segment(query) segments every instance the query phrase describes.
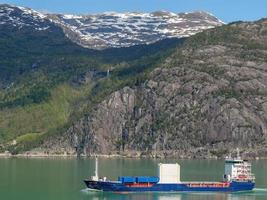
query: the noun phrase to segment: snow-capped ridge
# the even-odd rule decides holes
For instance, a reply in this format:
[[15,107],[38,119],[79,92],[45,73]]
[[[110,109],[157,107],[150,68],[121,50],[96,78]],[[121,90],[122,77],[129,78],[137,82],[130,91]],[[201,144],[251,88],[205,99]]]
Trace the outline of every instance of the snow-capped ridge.
[[0,24],[3,25],[11,25],[14,27],[18,27],[19,29],[27,27],[31,27],[36,30],[39,31],[47,30],[50,27],[47,22],[48,22],[47,16],[44,14],[36,11],[29,8],[5,4],[0,4]]
[[[215,17],[206,12],[202,12],[180,13],[176,14],[168,11],[158,11],[150,13],[130,12],[121,13],[113,12],[107,12],[96,14],[83,15],[83,16],[79,18],[75,16],[66,18],[66,15],[57,15],[57,22],[80,36],[79,44],[91,48],[97,48],[99,49],[113,47],[125,47],[140,44],[149,44],[163,39],[176,37],[177,38],[188,37],[201,31],[224,24]],[[69,37],[74,34],[68,34]]]
[[126,47],[141,44],[148,44],[168,38],[179,38],[188,37],[204,30],[222,25],[224,23],[211,14],[203,11],[199,11],[187,13],[175,13],[163,10],[148,13],[136,12],[126,12],[122,13],[114,12],[107,12],[95,14],[82,15],[68,14],[55,14],[39,12],[29,8],[0,4],[0,26],[9,24],[11,26],[20,28],[27,27],[31,27],[36,31],[41,31],[49,29],[51,26],[55,25],[62,28],[66,36],[70,38],[73,41],[85,47],[96,49],[101,49],[113,47]]
[[65,14],[63,15],[64,19],[81,19],[84,17],[80,15],[79,15]]

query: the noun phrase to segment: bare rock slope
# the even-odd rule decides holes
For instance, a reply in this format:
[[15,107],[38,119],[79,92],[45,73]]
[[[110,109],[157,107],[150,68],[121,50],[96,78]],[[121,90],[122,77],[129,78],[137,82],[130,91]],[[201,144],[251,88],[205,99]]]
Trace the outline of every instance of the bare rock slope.
[[262,20],[252,23],[236,23],[203,32],[192,37],[159,67],[151,72],[147,81],[141,85],[131,88],[127,87],[110,95],[104,101],[97,105],[89,116],[83,118],[71,127],[67,132],[65,142],[79,153],[89,154],[96,153],[108,154],[116,153],[134,155],[140,154],[155,156],[202,157],[219,157],[228,153],[239,147],[244,154],[251,157],[261,156],[266,158],[267,116],[267,20]]

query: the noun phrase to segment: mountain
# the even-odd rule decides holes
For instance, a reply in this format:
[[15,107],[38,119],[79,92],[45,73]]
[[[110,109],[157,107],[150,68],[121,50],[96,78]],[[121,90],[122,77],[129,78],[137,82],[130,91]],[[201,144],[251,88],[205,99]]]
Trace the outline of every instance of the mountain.
[[[63,132],[81,117],[89,113],[92,107],[107,95],[127,85],[132,85],[142,80],[146,73],[152,69],[156,63],[163,59],[172,52],[174,48],[182,44],[184,40],[175,38],[167,39],[148,45],[137,45],[125,48],[106,49],[101,51],[84,48],[70,40],[59,26],[42,15],[31,10],[7,5],[2,5],[0,9],[0,120],[0,151],[9,150],[14,153],[30,149],[45,140],[48,135],[56,135]],[[17,145],[11,146],[13,139]]]
[[143,44],[149,44],[161,40],[169,38],[181,38],[188,37],[204,30],[222,25],[224,23],[209,13],[203,12],[182,13],[178,14],[162,11],[150,13],[117,13],[113,12],[93,15],[80,15],[46,14],[35,11],[31,9],[3,4],[0,7],[0,25],[7,24],[11,24],[20,28],[25,27],[32,27],[36,30],[42,31],[48,29],[51,25],[49,25],[49,21],[63,29],[66,36],[79,45],[93,49],[103,49],[115,47],[117,48]]
[[113,47],[126,47],[134,45],[153,43],[160,40],[168,38],[179,38],[188,37],[204,30],[207,29],[222,25],[223,23],[215,17],[208,13],[203,12],[183,13],[178,14],[162,11],[149,13],[107,13],[92,15],[48,15],[51,19],[59,24],[64,29],[67,36],[77,43],[83,46],[96,49],[101,49]]
[[191,37],[169,57],[150,72],[144,81],[137,85],[125,87],[112,93],[99,103],[95,105],[89,115],[82,118],[66,131],[59,141],[63,145],[58,145],[57,141],[44,143],[44,147],[58,151],[64,147],[66,151],[84,154],[119,154],[131,156],[151,156],[162,157],[166,156],[185,157],[220,157],[232,152],[239,147],[243,156],[252,158],[261,157],[266,157],[267,137],[267,36],[267,20],[263,19],[255,22],[239,22],[205,31]]
[[31,27],[35,29],[36,30],[43,31],[49,29],[50,27],[48,20],[46,19],[46,15],[40,13],[28,8],[21,7],[8,5],[9,4],[0,4],[0,25],[2,26],[11,25],[20,29],[23,28],[27,27]]
[[81,71],[89,68],[87,67],[96,68],[103,62],[112,64],[119,62],[133,60],[156,52],[168,46],[172,47],[180,41],[176,38],[165,40],[161,40],[157,43],[149,46],[147,45],[135,46],[125,49],[115,48],[117,49],[108,49],[104,51],[98,51],[90,49],[85,49],[74,43],[65,35],[62,29],[45,15],[27,8],[18,7],[7,5],[0,5],[0,87],[5,88],[12,84],[20,77],[36,71],[44,71],[54,77],[53,81],[55,81],[69,78],[72,74],[72,70]]
[[85,57],[89,50],[84,50],[77,45],[72,43],[68,38],[66,38],[61,28],[54,24],[43,15],[32,10],[23,8],[6,5],[1,5],[0,8],[0,87],[6,87],[11,84],[13,84],[15,80],[18,81],[19,76],[41,69],[51,71],[52,69],[51,63],[56,62],[61,57],[61,63],[57,66],[57,70],[63,67],[64,61],[66,65],[67,60],[63,61],[65,56],[70,57],[74,56],[77,51],[81,53]]
[[[161,37],[162,32],[157,39],[149,38],[138,45],[97,50],[92,48],[102,49],[112,45],[107,43],[90,44],[87,49],[79,45],[87,46],[80,38],[82,34],[89,35],[70,24],[77,16],[50,14],[41,14],[30,9],[1,5],[0,12],[0,152],[7,150],[14,154],[27,151],[57,154],[66,153],[75,155],[114,154],[133,156],[149,156],[162,157],[166,156],[185,157],[221,157],[232,152],[238,146],[243,155],[249,157],[266,157],[267,117],[267,73],[267,20],[263,19],[255,22],[235,22],[230,24],[219,26],[182,39],[173,36],[166,27],[166,35]],[[130,13],[121,14],[107,13],[95,16],[99,26],[111,23],[103,19],[116,16],[117,24],[123,19],[124,30],[131,26],[125,22],[134,15],[139,16],[136,26],[141,27],[141,19],[150,23],[153,31],[157,20],[171,21],[171,15],[175,20],[177,15],[165,12],[158,12],[150,14]],[[194,22],[201,14],[209,22],[217,19],[205,13],[183,14]],[[91,16],[79,16],[80,21]],[[102,38],[100,31],[93,35]],[[145,40],[136,33],[139,39]],[[130,44],[138,44],[131,40]],[[179,13],[179,18],[183,18]]]

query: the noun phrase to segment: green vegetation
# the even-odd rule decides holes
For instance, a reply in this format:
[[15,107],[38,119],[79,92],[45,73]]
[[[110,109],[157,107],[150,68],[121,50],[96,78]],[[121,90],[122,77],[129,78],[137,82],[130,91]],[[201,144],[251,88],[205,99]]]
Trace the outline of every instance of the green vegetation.
[[[17,30],[15,27],[8,27],[4,30],[0,30],[0,141],[1,151],[7,149],[15,154],[24,151],[37,147],[45,140],[49,137],[55,137],[55,135],[64,133],[72,124],[85,115],[88,115],[93,107],[113,92],[127,86],[131,86],[142,83],[147,78],[147,74],[162,60],[172,53],[175,47],[182,43],[184,40],[172,39],[163,41],[150,45],[143,45],[126,48],[110,49],[98,51],[83,48],[73,43],[65,37],[61,29],[52,26],[52,30],[39,32],[26,29]],[[109,77],[94,77],[91,81],[82,83],[74,81],[86,75],[88,71],[96,71],[103,72],[108,69],[112,69]],[[13,140],[16,140],[16,144],[11,144]]]
[[36,147],[37,146],[32,144],[39,144],[41,143],[40,136],[41,138],[41,134],[35,133],[30,133],[17,137],[14,144],[10,143],[7,148],[11,154],[16,154],[22,151],[28,150],[28,149]]
[[191,47],[196,48],[200,46],[207,45],[211,45],[215,44],[217,45],[219,44],[230,43],[234,44],[239,42],[238,38],[239,38],[241,32],[240,28],[235,27],[227,25],[223,25],[223,26],[213,29],[208,30],[195,35],[189,39],[186,43],[186,45]]
[[[71,112],[71,107],[75,100],[90,90],[86,88],[82,90],[81,88],[77,89],[72,88],[68,85],[64,84],[59,86],[52,91],[51,97],[48,101],[37,104],[33,104],[25,106],[19,106],[14,108],[8,109],[7,108],[0,111],[0,123],[2,128],[2,132],[6,132],[7,139],[13,139],[25,133],[33,132],[34,133],[45,133],[48,129],[53,129],[67,122]],[[2,136],[1,140],[5,139]]]
[[[246,26],[241,24],[245,22],[237,22],[219,27],[202,32],[191,37],[186,41],[185,46],[195,49],[202,46],[207,45],[222,45],[231,46],[238,45],[238,46],[242,45],[244,49],[248,50],[255,49],[266,49],[267,46],[257,38],[259,33],[255,32],[255,28],[250,30],[250,28],[248,27],[244,27]],[[263,32],[259,34],[263,35],[265,33]],[[252,24],[249,25],[252,26]]]

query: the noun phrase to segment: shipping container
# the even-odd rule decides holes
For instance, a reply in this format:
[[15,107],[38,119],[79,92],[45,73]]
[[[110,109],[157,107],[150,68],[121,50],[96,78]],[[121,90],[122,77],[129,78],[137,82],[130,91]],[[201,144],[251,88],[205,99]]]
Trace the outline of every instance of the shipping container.
[[136,182],[139,183],[155,183],[159,182],[159,178],[158,177],[154,177],[142,176],[138,176],[140,177],[136,177]]
[[119,181],[121,181],[123,183],[133,183],[137,180],[136,179],[135,177],[125,176],[121,176],[123,177],[119,177],[118,180]]

